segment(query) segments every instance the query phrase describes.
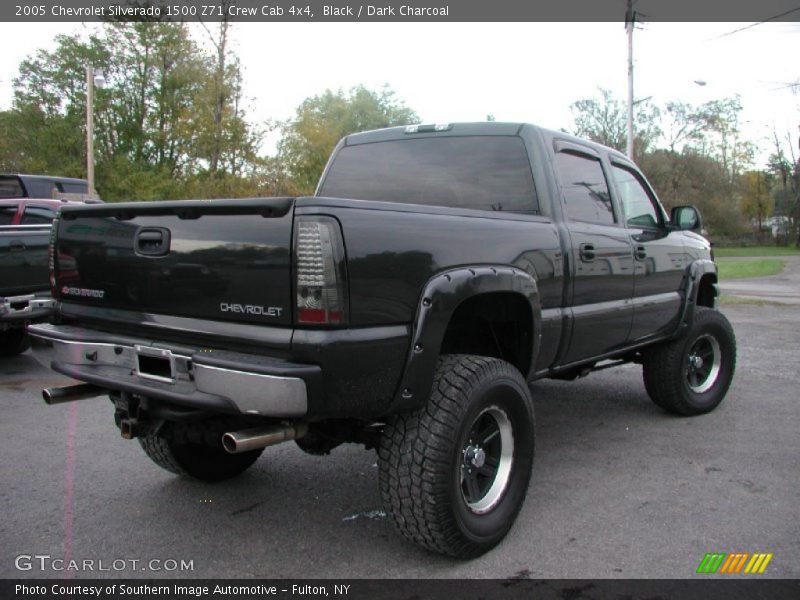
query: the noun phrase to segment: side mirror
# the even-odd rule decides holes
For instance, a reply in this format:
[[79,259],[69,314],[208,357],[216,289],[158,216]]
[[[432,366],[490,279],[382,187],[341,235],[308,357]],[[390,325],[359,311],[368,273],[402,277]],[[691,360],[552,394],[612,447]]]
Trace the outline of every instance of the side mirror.
[[684,231],[687,230],[698,231],[702,230],[703,224],[701,215],[696,207],[689,205],[674,207],[671,212],[670,224],[675,229]]

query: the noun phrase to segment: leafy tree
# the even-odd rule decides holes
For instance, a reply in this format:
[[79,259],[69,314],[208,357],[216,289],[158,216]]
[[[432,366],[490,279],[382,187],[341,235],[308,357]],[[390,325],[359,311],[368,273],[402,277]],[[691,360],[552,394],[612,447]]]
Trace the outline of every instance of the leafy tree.
[[286,189],[289,193],[306,194],[313,192],[335,144],[343,137],[354,132],[418,122],[419,118],[414,111],[396,98],[394,92],[385,86],[380,92],[372,91],[362,86],[356,86],[348,92],[326,90],[323,94],[306,99],[297,109],[295,119],[281,124],[282,138],[279,144],[279,157],[284,163],[289,179]]
[[245,121],[239,63],[226,44],[227,28],[221,31],[222,38],[213,57],[203,53],[181,23],[141,22],[133,23],[107,23],[86,41],[76,36],[59,36],[53,52],[42,51],[22,62],[16,83],[13,109],[2,114],[0,125],[4,140],[0,147],[0,165],[3,169],[84,177],[86,164],[85,99],[85,65],[90,64],[105,71],[107,86],[95,94],[95,115],[96,187],[106,200],[205,197],[213,195],[252,195],[265,192],[264,160],[257,156],[262,132]]
[[740,127],[740,115],[742,108],[740,97],[736,97],[711,101],[703,104],[691,118],[700,124],[702,128],[702,134],[697,136],[691,145],[699,151],[718,160],[727,174],[730,188],[734,187],[739,176],[748,166],[752,165],[755,152],[755,145],[742,138]]
[[639,161],[639,166],[643,169],[665,207],[669,210],[675,206],[689,204],[695,205],[701,211],[708,230],[715,235],[737,235],[747,230],[735,199],[727,193],[727,175],[719,162],[712,158],[701,154],[688,147],[681,152],[677,152],[666,149],[658,149],[643,156]]
[[741,209],[744,216],[756,222],[756,230],[759,237],[761,236],[764,222],[772,213],[774,206],[774,200],[770,193],[770,175],[761,171],[748,171],[742,175],[741,187],[743,192],[741,205]]
[[666,103],[666,108],[663,114],[662,139],[671,152],[680,152],[684,146],[693,146],[703,138],[703,123],[696,108],[689,104],[676,101]]
[[3,118],[3,136],[7,141],[7,149],[0,158],[3,169],[55,174],[80,177],[85,175],[85,64],[103,64],[109,57],[99,40],[93,36],[86,44],[74,36],[57,36],[58,50],[52,53],[41,51],[21,63],[15,85],[14,106]]
[[770,171],[775,175],[775,183],[772,191],[776,207],[776,214],[787,217],[796,246],[800,248],[800,154],[795,152],[795,142],[800,147],[800,138],[794,138],[788,132],[785,137],[781,138],[774,132],[775,151],[770,158],[769,165]]
[[265,132],[249,127],[244,117],[242,91],[242,77],[239,59],[229,50],[229,37],[231,26],[228,10],[235,0],[220,0],[223,16],[214,33],[206,24],[201,22],[214,49],[214,54],[206,69],[213,74],[211,84],[204,87],[202,96],[196,104],[197,108],[203,111],[199,116],[208,126],[199,129],[199,134],[196,140],[196,154],[206,162],[209,176],[214,177],[228,173],[239,175],[258,162],[257,153]]
[[[573,132],[576,136],[584,137],[624,152],[627,144],[627,105],[621,100],[614,98],[610,90],[599,88],[600,97],[587,98],[576,101],[570,107],[574,117],[575,125]],[[660,110],[648,99],[637,101],[634,107],[634,155],[637,160],[651,148],[660,134],[659,122]]]

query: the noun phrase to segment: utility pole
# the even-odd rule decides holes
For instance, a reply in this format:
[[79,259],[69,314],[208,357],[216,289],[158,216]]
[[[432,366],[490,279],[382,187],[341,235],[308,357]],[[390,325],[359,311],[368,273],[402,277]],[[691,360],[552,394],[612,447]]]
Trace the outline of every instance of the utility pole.
[[102,70],[96,69],[91,65],[86,65],[86,113],[87,153],[87,173],[88,195],[93,198],[97,198],[97,193],[95,189],[94,162],[94,97],[95,87],[100,88],[104,86],[106,80]]
[[633,142],[634,138],[633,131],[633,107],[634,103],[633,80],[633,33],[636,15],[633,9],[633,0],[627,0],[626,20],[625,23],[627,35],[628,47],[628,97],[627,120],[627,143],[626,152],[629,158],[633,159]]
[[94,92],[94,68],[90,65],[86,65],[86,109],[87,151],[87,171],[88,193],[91,197],[96,196],[94,181],[94,123],[93,114]]

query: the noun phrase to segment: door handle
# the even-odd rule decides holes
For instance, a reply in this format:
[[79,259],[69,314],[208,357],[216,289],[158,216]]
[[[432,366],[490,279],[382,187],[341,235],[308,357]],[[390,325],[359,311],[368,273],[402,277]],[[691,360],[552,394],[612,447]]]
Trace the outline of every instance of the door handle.
[[136,234],[134,243],[136,252],[141,255],[150,256],[163,256],[169,253],[170,245],[170,233],[168,229],[162,228],[149,227],[140,229]]
[[9,250],[12,252],[20,252],[26,250],[26,245],[22,242],[18,240],[12,240],[9,245]]
[[637,245],[635,249],[634,255],[637,260],[643,260],[647,258],[647,252],[646,247],[642,245]]
[[593,261],[596,257],[596,253],[594,245],[590,243],[584,243],[579,245],[579,255],[581,259],[586,262]]

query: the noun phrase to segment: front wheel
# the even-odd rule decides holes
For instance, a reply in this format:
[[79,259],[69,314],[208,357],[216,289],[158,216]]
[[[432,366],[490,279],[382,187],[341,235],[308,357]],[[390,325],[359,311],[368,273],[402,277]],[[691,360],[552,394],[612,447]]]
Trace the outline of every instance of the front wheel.
[[651,349],[644,354],[643,371],[645,386],[653,402],[669,412],[686,416],[708,413],[719,405],[727,393],[734,374],[736,358],[736,343],[733,329],[725,316],[716,310],[704,307],[696,307],[692,325],[684,336]]
[[431,550],[461,558],[473,557],[484,553],[500,542],[512,526],[526,495],[534,455],[534,417],[531,395],[524,378],[512,365],[499,359],[465,355],[448,355],[440,359],[434,379],[432,394],[426,406],[415,412],[391,417],[384,432],[379,453],[381,492],[384,504],[402,536]]

